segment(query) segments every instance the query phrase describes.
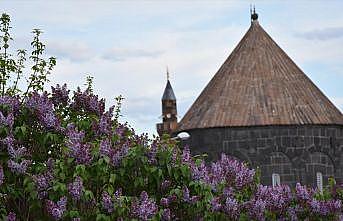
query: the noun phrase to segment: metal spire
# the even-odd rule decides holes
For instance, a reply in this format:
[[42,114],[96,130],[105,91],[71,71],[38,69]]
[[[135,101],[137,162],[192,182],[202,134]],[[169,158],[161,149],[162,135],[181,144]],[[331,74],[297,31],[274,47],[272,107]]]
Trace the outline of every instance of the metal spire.
[[253,10],[250,4],[250,10],[251,18],[251,22],[252,22],[258,19],[258,14],[257,14],[255,9],[255,5],[253,5]]
[[167,79],[168,81],[170,76],[169,75],[168,65],[166,68]]

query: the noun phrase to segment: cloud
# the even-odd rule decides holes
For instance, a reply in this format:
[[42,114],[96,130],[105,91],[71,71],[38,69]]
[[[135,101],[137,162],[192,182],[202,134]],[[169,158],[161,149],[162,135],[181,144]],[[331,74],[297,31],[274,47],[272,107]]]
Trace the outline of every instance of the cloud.
[[163,50],[151,50],[141,49],[117,48],[113,48],[104,53],[104,54],[102,57],[105,59],[115,61],[123,61],[127,59],[134,58],[142,58],[146,57],[151,58],[155,58],[165,53]]
[[89,60],[94,54],[94,53],[87,43],[79,41],[50,41],[48,42],[47,43],[47,53],[52,56],[59,58],[66,59],[70,59],[71,61],[78,62],[83,62]]
[[310,40],[319,40],[324,41],[343,37],[343,27],[328,27],[330,28],[318,29],[317,29],[309,31],[302,33],[297,34],[296,36]]

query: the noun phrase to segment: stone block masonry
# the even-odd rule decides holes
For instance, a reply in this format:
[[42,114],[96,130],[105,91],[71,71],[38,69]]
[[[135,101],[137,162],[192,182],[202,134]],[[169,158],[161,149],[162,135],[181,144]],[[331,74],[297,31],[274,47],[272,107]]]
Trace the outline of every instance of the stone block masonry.
[[327,184],[328,177],[334,177],[338,183],[343,181],[343,125],[296,125],[294,126],[263,126],[241,127],[228,127],[197,129],[187,130],[191,137],[183,144],[188,144],[191,148],[193,154],[197,154],[208,153],[208,161],[216,160],[220,157],[221,153],[225,153],[248,163],[252,167],[261,169],[261,182],[267,185],[271,185],[272,181],[272,174],[276,173],[280,175],[281,183],[294,186],[296,182],[309,185],[316,186],[316,172],[322,173],[324,185]]

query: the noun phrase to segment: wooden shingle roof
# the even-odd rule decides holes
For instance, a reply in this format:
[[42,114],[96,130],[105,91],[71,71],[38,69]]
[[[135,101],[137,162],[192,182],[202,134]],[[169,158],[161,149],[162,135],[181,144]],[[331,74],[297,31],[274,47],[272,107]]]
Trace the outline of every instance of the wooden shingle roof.
[[249,29],[237,46],[199,96],[187,112],[178,125],[178,131],[200,128],[244,126],[273,125],[326,124],[343,125],[343,115],[300,69],[260,26],[257,20],[253,20]]

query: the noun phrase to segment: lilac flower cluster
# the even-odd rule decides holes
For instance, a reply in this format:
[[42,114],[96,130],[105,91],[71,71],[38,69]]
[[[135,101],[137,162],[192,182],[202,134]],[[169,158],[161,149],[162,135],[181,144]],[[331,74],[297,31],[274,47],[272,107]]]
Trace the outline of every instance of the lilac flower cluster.
[[45,199],[48,195],[48,190],[51,188],[52,184],[54,178],[51,171],[49,170],[41,174],[33,175],[32,178],[35,184],[39,199]]
[[314,197],[315,193],[316,193],[314,189],[309,187],[303,186],[298,183],[296,185],[295,194],[297,199],[299,203],[298,206],[302,206],[300,207],[304,208],[296,213],[300,213],[305,211],[303,210],[307,208],[310,212],[319,216],[326,216],[331,214],[335,214],[339,213],[342,209],[342,204],[341,200],[329,199],[331,200],[319,200]]
[[224,190],[222,195],[215,197],[210,201],[211,209],[214,212],[222,212],[227,215],[230,219],[235,220],[238,218],[241,211],[244,207],[239,203],[237,199],[235,199],[231,188],[225,188],[228,190]]
[[16,218],[16,214],[14,212],[10,212],[7,216],[7,221],[16,221],[17,219]]
[[45,128],[50,129],[61,130],[60,122],[58,118],[55,114],[53,109],[53,105],[52,101],[48,98],[48,94],[46,92],[42,94],[41,95],[36,92],[33,92],[30,97],[26,100],[26,107],[32,110],[34,113],[38,118],[40,122]]
[[95,115],[101,116],[104,111],[105,107],[105,101],[106,100],[102,99],[99,100],[98,96],[93,94],[89,91],[87,90],[83,92],[82,93],[79,87],[75,93],[74,91],[74,101],[72,104],[72,108],[76,110],[83,110],[87,112],[97,114]]
[[11,171],[15,173],[22,174],[26,173],[26,172],[32,161],[30,160],[25,159],[22,157],[28,156],[27,148],[23,147],[17,147],[17,146],[13,137],[14,136],[8,136],[3,140],[3,144],[7,145],[7,150],[10,158],[7,162],[7,164]]
[[144,191],[143,191],[140,196],[140,197],[139,201],[134,201],[132,204],[131,211],[134,218],[137,218],[141,220],[146,221],[150,219],[154,216],[155,216],[158,210],[158,208],[154,201],[153,200],[149,198],[148,194]]
[[101,134],[110,135],[112,134],[112,129],[113,123],[112,119],[113,115],[113,111],[114,107],[110,107],[109,110],[100,116],[99,123],[95,125],[93,129],[95,130],[98,135],[103,135]]
[[248,216],[249,214],[250,218],[255,219],[259,221],[264,221],[265,219],[266,202],[264,200],[258,199],[256,200],[254,200],[247,202],[245,206],[246,206],[248,211]]
[[260,200],[265,202],[265,206],[268,210],[282,214],[286,208],[288,208],[293,198],[291,190],[289,186],[285,185],[279,185],[274,187],[270,186],[267,186],[259,185],[255,194],[255,200]]
[[100,146],[99,151],[101,156],[105,156],[109,157],[110,161],[113,166],[117,166],[120,165],[122,159],[127,155],[129,148],[129,143],[124,143],[120,146],[119,144],[117,147],[118,148],[113,148],[110,140],[109,139],[105,139],[100,142]]
[[22,174],[26,173],[26,172],[28,168],[31,164],[32,161],[30,160],[23,160],[19,163],[12,160],[8,160],[7,162],[8,166],[12,172],[20,174]]
[[157,141],[153,142],[148,150],[147,154],[148,160],[149,163],[151,164],[155,164],[157,161],[156,156],[158,149],[157,142],[155,142]]
[[315,193],[315,190],[313,188],[309,188],[305,186],[303,186],[299,183],[296,184],[295,192],[296,196],[299,201],[304,202],[308,201],[312,199]]
[[116,191],[115,191],[113,199],[109,194],[109,193],[105,191],[105,192],[102,193],[102,201],[101,199],[103,209],[109,214],[110,214],[114,211],[114,207],[117,206],[121,206],[122,202],[121,203],[122,189],[120,188]]
[[86,143],[87,144],[83,143],[83,138],[84,140],[85,133],[81,131],[80,132],[76,130],[75,125],[71,124],[70,123],[67,127],[67,135],[68,139],[66,143],[66,145],[69,149],[69,155],[70,157],[75,159],[77,164],[83,164],[87,165],[88,164],[92,161],[92,157],[90,151],[90,145]]
[[183,189],[183,201],[188,202],[186,203],[191,203],[191,204],[195,203],[200,200],[200,197],[198,196],[190,196],[190,192],[187,186],[184,186]]
[[255,170],[248,168],[244,163],[229,157],[223,153],[220,160],[211,164],[212,165],[208,168],[203,161],[199,165],[195,165],[192,159],[188,148],[185,148],[182,154],[182,162],[189,165],[192,172],[192,176],[194,180],[199,180],[210,185],[215,191],[217,186],[217,185],[223,182],[230,186],[233,186],[237,189],[241,189],[253,183],[254,178],[255,174]]
[[5,138],[4,142],[7,146],[7,150],[9,155],[11,159],[18,160],[23,157],[28,156],[29,154],[26,147],[16,145],[15,142],[14,138],[11,136],[7,136],[9,137]]
[[311,212],[315,214],[317,214],[321,216],[326,216],[330,214],[334,214],[340,212],[342,208],[342,204],[340,200],[332,200],[324,201],[313,199],[309,202]]
[[83,182],[81,178],[79,176],[75,178],[74,182],[68,184],[68,190],[69,194],[73,197],[71,198],[76,201],[80,200],[82,194],[83,188]]
[[237,219],[240,213],[240,210],[241,208],[238,202],[235,198],[227,198],[224,205],[223,204],[222,209],[226,215],[227,215],[232,219]]
[[171,181],[169,180],[163,180],[161,184],[161,189],[162,191],[166,191],[171,185]]
[[46,208],[49,214],[56,220],[60,220],[65,212],[67,208],[67,199],[64,195],[64,197],[61,197],[60,200],[56,203],[50,200],[46,200]]
[[110,214],[111,213],[113,212],[114,208],[114,204],[111,197],[107,192],[103,192],[102,195],[102,205],[106,212]]
[[14,123],[14,116],[12,112],[8,114],[7,114],[6,118],[4,115],[0,110],[0,125],[7,126],[9,126],[9,128],[12,128]]
[[67,85],[65,83],[62,87],[58,84],[57,83],[56,87],[51,86],[52,91],[52,95],[51,99],[54,105],[58,106],[59,105],[64,105],[68,104],[69,100],[69,94],[70,90],[67,89]]
[[10,110],[9,112],[14,114],[15,115],[19,112],[20,106],[20,102],[18,97],[12,96],[0,96],[0,106],[4,105],[10,108]]
[[4,171],[2,166],[0,163],[0,187],[4,182],[5,176],[4,175]]

